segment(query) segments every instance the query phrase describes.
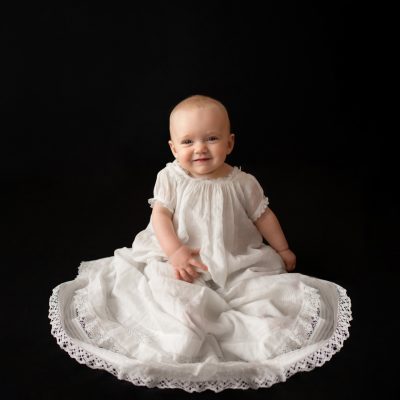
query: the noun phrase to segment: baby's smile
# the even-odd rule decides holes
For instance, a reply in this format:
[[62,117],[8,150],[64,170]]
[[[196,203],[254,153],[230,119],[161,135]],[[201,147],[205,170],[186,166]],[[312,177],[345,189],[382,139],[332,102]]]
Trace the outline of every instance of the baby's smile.
[[197,162],[205,162],[211,160],[211,158],[209,157],[203,157],[195,159],[192,161]]

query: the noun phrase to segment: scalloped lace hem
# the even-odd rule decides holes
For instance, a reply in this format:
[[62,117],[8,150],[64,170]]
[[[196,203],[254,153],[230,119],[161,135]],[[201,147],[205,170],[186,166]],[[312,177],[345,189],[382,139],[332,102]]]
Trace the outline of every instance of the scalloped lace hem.
[[[352,319],[351,306],[351,301],[342,287],[336,285],[339,296],[339,301],[337,313],[337,326],[332,336],[322,347],[285,369],[282,374],[271,375],[270,371],[265,371],[264,377],[238,376],[224,377],[217,380],[189,381],[159,375],[152,377],[141,375],[131,375],[123,371],[117,366],[89,352],[75,343],[73,339],[68,336],[63,327],[58,296],[60,285],[54,289],[49,303],[49,317],[52,328],[51,333],[56,339],[59,346],[80,363],[94,369],[103,369],[120,379],[126,380],[135,385],[151,387],[180,389],[190,392],[201,392],[208,389],[217,392],[227,389],[247,389],[268,388],[274,384],[285,380],[298,372],[309,371],[321,366],[343,347],[343,343],[349,336],[349,326]],[[247,363],[249,366],[263,368],[262,364]]]

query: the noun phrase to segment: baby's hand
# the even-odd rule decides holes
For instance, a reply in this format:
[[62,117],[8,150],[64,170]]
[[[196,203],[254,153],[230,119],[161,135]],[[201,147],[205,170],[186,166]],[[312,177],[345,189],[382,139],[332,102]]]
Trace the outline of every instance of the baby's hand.
[[296,265],[296,256],[289,248],[278,252],[278,253],[284,261],[286,268],[287,271],[290,272],[294,270]]
[[206,271],[208,270],[208,267],[194,257],[200,253],[200,249],[191,249],[188,247],[183,245],[177,250],[169,257],[169,261],[173,267],[175,271],[175,277],[180,280],[190,283],[199,276],[198,272],[194,269],[197,267]]

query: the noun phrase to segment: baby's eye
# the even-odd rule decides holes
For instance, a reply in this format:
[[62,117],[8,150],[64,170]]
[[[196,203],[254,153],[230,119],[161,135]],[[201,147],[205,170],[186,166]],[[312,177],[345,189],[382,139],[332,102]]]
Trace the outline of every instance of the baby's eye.
[[219,138],[216,136],[211,136],[206,139],[210,142],[214,142],[218,140]]
[[185,145],[189,145],[193,143],[194,142],[190,139],[185,139],[181,141],[181,144]]

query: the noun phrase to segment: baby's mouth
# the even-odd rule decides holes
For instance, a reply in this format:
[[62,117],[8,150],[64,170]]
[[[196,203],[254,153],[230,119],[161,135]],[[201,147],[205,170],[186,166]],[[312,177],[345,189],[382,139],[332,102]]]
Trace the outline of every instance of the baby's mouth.
[[206,157],[203,157],[195,159],[192,161],[197,162],[205,162],[211,159],[211,158]]

